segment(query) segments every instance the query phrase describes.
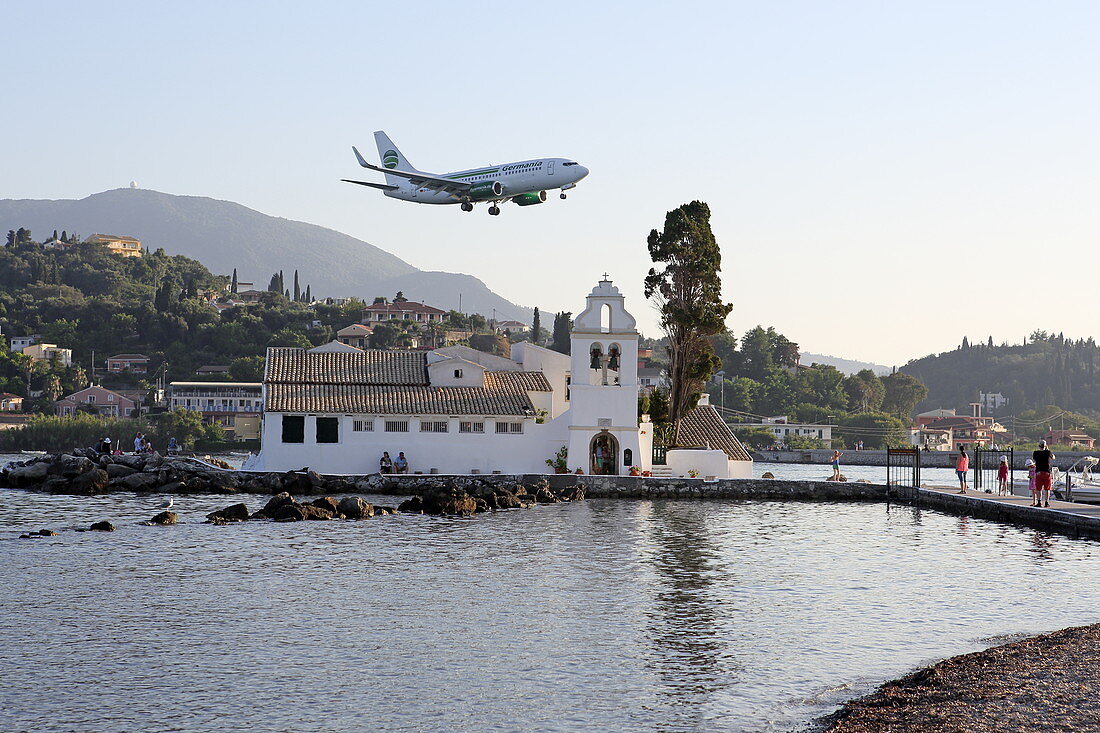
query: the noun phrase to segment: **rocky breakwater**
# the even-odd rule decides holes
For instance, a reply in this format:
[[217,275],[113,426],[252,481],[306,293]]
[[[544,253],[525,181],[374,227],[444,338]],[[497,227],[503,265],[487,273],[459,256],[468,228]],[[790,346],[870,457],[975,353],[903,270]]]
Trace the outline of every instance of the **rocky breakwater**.
[[530,479],[525,482],[499,482],[473,477],[458,476],[441,479],[426,478],[414,484],[406,484],[406,488],[415,492],[413,496],[400,504],[398,510],[404,512],[444,515],[455,515],[466,516],[476,513],[516,508],[526,508],[536,504],[548,504],[583,500],[585,496],[584,486],[578,484],[554,489],[546,479]]

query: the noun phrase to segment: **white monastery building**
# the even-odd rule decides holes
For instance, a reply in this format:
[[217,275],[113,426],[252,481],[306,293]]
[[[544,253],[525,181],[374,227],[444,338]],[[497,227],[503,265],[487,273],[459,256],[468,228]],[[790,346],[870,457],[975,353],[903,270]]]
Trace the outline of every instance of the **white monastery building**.
[[[638,419],[638,335],[635,319],[625,310],[623,297],[605,276],[587,297],[586,308],[575,318],[569,356],[524,341],[512,345],[509,359],[457,345],[433,350],[388,350],[268,348],[263,389],[262,451],[245,463],[245,470],[282,471],[310,468],[325,474],[364,474],[377,472],[384,450],[393,458],[404,451],[411,472],[454,474],[487,473],[550,473],[547,461],[566,446],[568,471],[602,475],[628,475],[632,467],[644,472],[652,469],[653,426],[646,415]],[[667,450],[667,465],[675,475],[751,477],[751,458],[713,408],[703,402],[683,419],[676,435],[678,448]]]

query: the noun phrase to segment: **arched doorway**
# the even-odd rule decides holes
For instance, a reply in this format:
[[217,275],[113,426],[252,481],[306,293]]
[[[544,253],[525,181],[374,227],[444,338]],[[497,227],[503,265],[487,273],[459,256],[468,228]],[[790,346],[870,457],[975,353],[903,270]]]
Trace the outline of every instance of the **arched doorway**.
[[590,443],[590,475],[618,475],[618,442],[610,433],[603,431],[596,435]]

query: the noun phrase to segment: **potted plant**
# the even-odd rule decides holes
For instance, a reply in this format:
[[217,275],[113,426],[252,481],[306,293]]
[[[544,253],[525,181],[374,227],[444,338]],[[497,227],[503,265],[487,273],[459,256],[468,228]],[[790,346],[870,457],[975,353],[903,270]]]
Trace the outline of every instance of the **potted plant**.
[[546,464],[553,469],[555,474],[563,474],[568,473],[567,462],[567,446],[562,446],[551,459],[546,459]]
[[629,475],[634,477],[641,476],[642,472],[639,466],[631,466],[629,470]]
[[690,478],[698,478],[699,476],[699,472],[698,470],[693,468],[694,469],[689,469],[687,473]]

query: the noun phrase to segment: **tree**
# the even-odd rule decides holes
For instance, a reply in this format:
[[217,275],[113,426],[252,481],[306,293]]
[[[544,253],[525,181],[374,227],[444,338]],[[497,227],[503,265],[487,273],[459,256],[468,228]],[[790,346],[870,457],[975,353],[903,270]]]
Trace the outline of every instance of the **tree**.
[[669,410],[668,395],[666,391],[660,388],[656,388],[650,393],[649,402],[649,412],[652,422],[656,425],[664,425],[668,423],[669,419]]
[[275,292],[280,293],[283,289],[279,281],[279,277],[278,273],[274,273],[271,277],[267,290],[270,292]]
[[402,291],[398,291],[394,298],[394,303],[398,303],[407,302],[407,298],[404,295]]
[[235,359],[230,362],[228,374],[232,380],[243,382],[259,382],[263,380],[265,365],[265,358],[261,356],[248,356]]
[[469,341],[470,347],[486,353],[488,353],[507,358],[510,354],[509,342],[503,335],[492,333],[475,334],[470,337]]
[[231,288],[231,292],[234,294],[238,293],[238,276],[236,267],[235,269],[234,267],[232,275]]
[[531,342],[537,345],[541,342],[541,331],[540,312],[538,307],[534,307],[533,318],[531,333]]
[[396,348],[401,332],[396,326],[388,323],[378,323],[374,328],[368,339],[369,346],[373,349],[391,349]]
[[903,446],[908,443],[905,432],[905,423],[894,415],[882,413],[864,413],[840,418],[840,424],[834,432],[841,437],[846,445],[852,445],[863,439],[865,448],[874,449]]
[[307,284],[303,298],[303,302],[307,303],[312,303],[313,299],[311,295],[311,287]]
[[550,347],[553,350],[563,354],[570,354],[571,348],[571,341],[572,321],[571,312],[560,312],[555,315],[553,327],[552,340]]
[[183,445],[192,445],[195,440],[203,438],[205,433],[202,416],[199,412],[185,409],[178,409],[155,416],[149,416],[155,420],[160,435],[166,437],[174,437]]
[[721,297],[721,252],[710,226],[710,208],[702,201],[693,201],[667,213],[663,231],[652,230],[647,241],[650,256],[655,263],[664,263],[663,269],[651,268],[645,280],[645,296],[656,299],[660,314],[660,324],[667,337],[670,357],[669,371],[671,384],[669,400],[670,420],[674,423],[685,413],[696,405],[706,379],[721,366],[709,338],[725,330],[725,320],[732,309],[732,304],[723,303]]
[[879,411],[885,396],[885,388],[877,375],[871,369],[864,369],[844,379],[843,387],[848,399],[848,404],[851,409],[857,412]]
[[299,283],[299,276],[297,268],[294,272],[293,291],[293,299],[296,303],[301,301],[301,295],[302,295]]
[[928,395],[928,389],[917,378],[902,372],[896,372],[881,379],[885,392],[881,408],[886,412],[897,416],[903,420],[908,420],[915,406]]
[[304,333],[290,326],[287,326],[273,334],[267,345],[274,347],[294,347],[307,349],[312,348],[313,345]]

